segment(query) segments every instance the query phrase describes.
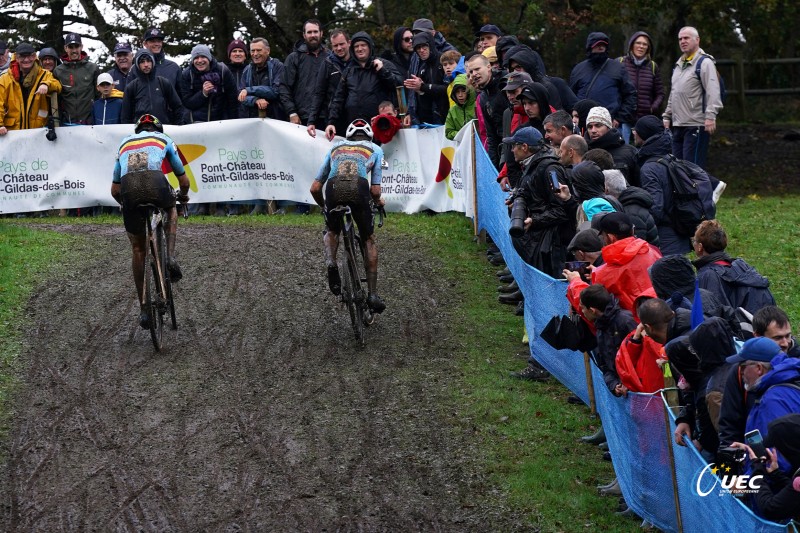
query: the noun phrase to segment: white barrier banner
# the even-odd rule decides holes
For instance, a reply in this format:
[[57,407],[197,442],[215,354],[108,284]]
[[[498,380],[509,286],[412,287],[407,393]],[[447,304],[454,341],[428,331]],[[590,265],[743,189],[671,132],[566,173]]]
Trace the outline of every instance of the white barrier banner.
[[[303,127],[280,121],[255,119],[242,119],[182,126],[165,126],[165,131],[179,147],[191,185],[191,203],[218,202],[241,200],[286,200],[314,204],[308,190],[331,144],[320,132],[312,139]],[[131,133],[132,125],[82,126],[57,128],[57,141],[47,141],[43,129],[10,132],[0,139],[0,213],[117,205],[109,193],[117,149],[122,139]],[[392,141],[383,146],[385,156],[382,193],[387,200],[387,210],[411,213],[423,210],[471,212],[472,182],[472,125],[460,132],[468,142],[457,143],[444,138],[444,128],[401,130]],[[177,179],[170,173],[167,178],[177,188]]]

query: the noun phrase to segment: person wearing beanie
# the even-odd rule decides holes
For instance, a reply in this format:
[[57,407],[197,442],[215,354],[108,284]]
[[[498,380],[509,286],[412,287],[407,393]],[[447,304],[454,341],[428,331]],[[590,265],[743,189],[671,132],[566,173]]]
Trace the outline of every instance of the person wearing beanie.
[[4,135],[10,130],[16,130],[40,128],[46,125],[50,108],[48,94],[61,92],[62,87],[59,81],[48,71],[42,68],[37,60],[35,48],[29,43],[20,43],[15,50],[14,58],[5,74],[0,76],[0,136]]
[[606,34],[599,32],[593,32],[588,35],[586,43],[586,59],[574,67],[571,73],[569,85],[579,100],[588,98],[593,99],[608,110],[612,120],[610,128],[620,128],[622,124],[633,124],[636,116],[636,89],[630,79],[626,68],[622,63],[609,59],[610,40]]
[[181,99],[188,112],[186,118],[186,123],[205,122],[239,118],[238,91],[235,79],[227,66],[215,59],[209,47],[203,44],[197,44],[191,49],[190,64],[182,71],[180,89]]
[[124,92],[120,119],[121,123],[135,124],[142,115],[151,114],[157,117],[163,124],[184,125],[185,111],[180,97],[169,79],[159,76],[160,68],[156,63],[156,59],[147,47],[137,51],[134,60],[133,78],[129,80]]
[[633,146],[626,144],[618,129],[614,125],[612,117],[608,110],[603,107],[594,107],[589,110],[586,121],[586,139],[590,150],[597,149],[602,149],[610,154],[614,162],[614,167],[622,172],[629,184],[636,186],[640,185],[639,168],[636,157],[637,151]]
[[[154,66],[158,71],[158,76],[162,77],[168,80],[178,92],[182,69],[178,64],[171,60],[167,59],[163,49],[166,35],[160,27],[151,26],[146,31],[142,39],[143,45],[151,54],[154,59]],[[133,68],[137,69],[136,63]]]
[[646,116],[638,120],[634,130],[634,138],[639,150],[637,156],[637,163],[640,167],[641,188],[645,190],[652,198],[653,204],[650,211],[658,229],[659,241],[659,247],[664,255],[679,254],[685,254],[691,250],[690,237],[679,235],[675,230],[669,217],[673,207],[672,189],[667,166],[658,161],[671,154],[672,142],[669,131],[663,128],[663,124],[656,127],[657,117],[653,116]]
[[233,75],[238,89],[241,85],[242,77],[244,69],[247,64],[248,52],[247,45],[240,39],[235,39],[227,46],[227,60],[226,64]]

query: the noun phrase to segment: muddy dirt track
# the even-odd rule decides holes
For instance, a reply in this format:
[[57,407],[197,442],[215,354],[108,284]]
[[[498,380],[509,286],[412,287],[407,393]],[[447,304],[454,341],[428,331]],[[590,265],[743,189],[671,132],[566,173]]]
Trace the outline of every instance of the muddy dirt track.
[[155,354],[147,331],[139,329],[129,270],[129,246],[121,226],[59,227],[91,237],[84,261],[39,289],[29,304],[30,325],[23,355],[25,370],[14,400],[14,417],[0,480],[2,531],[459,531],[527,529],[502,506],[502,498],[477,468],[468,429],[455,418],[449,388],[458,375],[450,356],[461,341],[452,338],[448,312],[451,287],[436,260],[408,238],[382,237],[381,291],[389,308],[367,332],[368,347],[357,349],[345,311],[328,292],[322,275],[321,231],[317,229],[261,227],[182,226],[177,251],[186,277],[175,288],[179,331],[165,330],[165,351]]

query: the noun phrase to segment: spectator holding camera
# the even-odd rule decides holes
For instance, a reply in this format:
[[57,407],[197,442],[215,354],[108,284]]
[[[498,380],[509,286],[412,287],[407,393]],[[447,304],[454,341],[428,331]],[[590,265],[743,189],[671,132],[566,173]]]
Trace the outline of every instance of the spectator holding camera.
[[[753,476],[763,476],[766,481],[761,483],[756,498],[756,512],[764,518],[775,521],[791,519],[800,519],[800,413],[791,413],[775,419],[768,424],[768,435],[763,439],[767,457],[758,457],[752,448],[742,443],[732,443],[733,447],[746,450],[751,463]],[[784,459],[790,466],[788,475],[779,469],[779,457]]]
[[238,118],[238,104],[237,99],[238,93],[234,76],[228,68],[214,58],[208,46],[199,44],[192,48],[190,59],[190,65],[184,69],[181,75],[181,98],[184,106],[187,110],[186,123],[205,122]]

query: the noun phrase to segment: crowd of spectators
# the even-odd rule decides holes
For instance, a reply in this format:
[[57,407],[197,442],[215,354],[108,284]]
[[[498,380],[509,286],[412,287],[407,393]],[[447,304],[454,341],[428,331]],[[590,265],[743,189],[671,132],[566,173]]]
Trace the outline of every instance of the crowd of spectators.
[[[7,43],[0,41],[0,137],[13,130],[70,125],[132,124],[145,112],[173,125],[243,118],[282,120],[305,126],[312,137],[322,130],[331,139],[356,118],[371,120],[378,142],[389,142],[400,127],[443,127],[451,140],[465,124],[475,119],[484,148],[498,171],[498,186],[511,193],[507,204],[523,211],[523,230],[512,238],[515,250],[526,262],[552,277],[568,279],[568,299],[597,340],[594,358],[611,393],[653,392],[664,387],[664,370],[678,382],[680,410],[675,438],[680,444],[697,446],[710,462],[722,451],[741,446],[751,455],[746,468],[771,477],[758,494],[757,510],[768,518],[783,519],[797,513],[800,488],[797,440],[800,405],[800,360],[787,315],[776,306],[766,279],[742,259],[727,255],[727,235],[717,220],[704,220],[691,234],[676,225],[667,159],[670,155],[705,166],[709,136],[714,133],[723,98],[713,58],[701,49],[698,30],[684,26],[677,35],[681,54],[672,69],[669,95],[665,93],[663,75],[652,58],[652,38],[644,31],[633,32],[618,58],[611,58],[612,42],[604,32],[590,32],[586,38],[585,55],[565,79],[549,74],[539,53],[491,23],[476,31],[473,50],[458,51],[428,18],[396,29],[384,52],[367,31],[324,30],[319,20],[307,20],[295,49],[282,61],[271,56],[268,38],[232,39],[222,58],[204,43],[195,44],[185,68],[165,57],[165,32],[155,26],[146,29],[139,50],[121,40],[113,48],[114,66],[106,73],[88,58],[79,33],[64,36],[63,54],[20,41],[12,54]],[[523,295],[507,268],[501,271],[500,300],[524,314]],[[745,434],[756,428],[778,448],[761,459],[743,443]],[[234,204],[205,206],[205,212],[214,214],[265,213],[275,206]],[[527,368],[511,375],[526,380],[547,380],[550,374],[531,356]],[[725,183],[708,176],[716,203]],[[496,247],[490,247],[489,260],[502,267],[504,260]],[[734,338],[746,341],[737,356]],[[568,259],[579,262],[575,269],[564,268]],[[696,253],[693,263],[679,254]],[[613,482],[603,492],[615,494]],[[601,442],[601,434],[585,440]]]

